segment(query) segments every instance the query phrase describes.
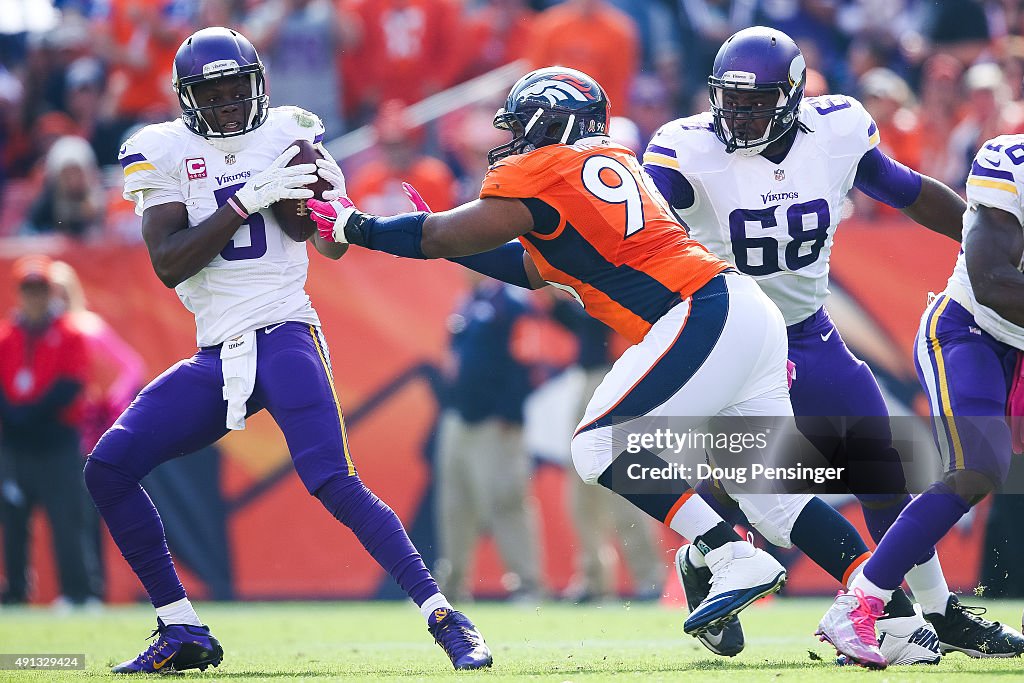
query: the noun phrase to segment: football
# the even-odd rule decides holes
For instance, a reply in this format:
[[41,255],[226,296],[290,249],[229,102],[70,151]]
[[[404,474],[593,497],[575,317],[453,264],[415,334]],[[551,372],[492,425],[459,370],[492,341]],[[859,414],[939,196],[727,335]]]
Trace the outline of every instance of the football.
[[[300,242],[308,240],[316,231],[316,225],[309,215],[306,200],[300,200],[282,199],[271,206],[275,218],[282,230],[295,241]],[[318,158],[323,158],[322,154],[309,142],[305,140],[295,140],[292,144],[299,147],[299,151],[287,166],[308,163],[313,165]],[[307,187],[313,191],[315,198],[322,199],[323,192],[331,189],[330,183],[317,175],[316,181]]]

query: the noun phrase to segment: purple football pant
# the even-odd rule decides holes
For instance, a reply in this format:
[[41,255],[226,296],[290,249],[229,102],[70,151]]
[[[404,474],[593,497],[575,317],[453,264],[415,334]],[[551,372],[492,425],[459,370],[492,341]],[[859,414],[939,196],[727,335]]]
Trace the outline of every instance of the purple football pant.
[[[995,486],[1002,484],[1008,473],[1012,449],[1009,428],[1004,417],[1006,403],[1017,355],[1016,349],[997,340],[979,327],[970,313],[946,294],[941,294],[930,303],[922,319],[915,346],[915,362],[920,380],[929,399],[933,433],[947,472],[970,471],[982,474]],[[882,589],[897,587],[912,566],[914,557],[925,547],[936,544],[971,507],[945,481],[939,481],[916,497],[901,514],[864,567],[864,576]]]
[[997,340],[979,327],[970,313],[948,295],[942,294],[933,300],[923,316],[916,343],[915,362],[919,378],[929,399],[933,432],[947,472],[970,470],[984,474],[996,486],[1002,484],[1008,473],[1012,450],[1009,427],[1005,419],[1006,404],[1018,350]]
[[[341,409],[334,390],[327,347],[320,329],[303,323],[289,322],[257,331],[257,371],[254,391],[246,406],[248,416],[266,407],[284,434],[297,473],[308,491],[319,499],[330,512],[352,530],[375,559],[387,570],[418,605],[438,590],[395,513],[359,481],[349,450]],[[207,446],[228,433],[219,347],[201,349],[191,358],[177,363],[148,385],[97,443],[86,465],[85,481],[117,545],[146,588],[155,607],[186,597],[171,560],[159,515],[139,482],[159,464]]]
[[868,529],[877,543],[908,502],[905,477],[899,455],[893,446],[888,411],[879,387],[868,366],[848,349],[825,309],[821,308],[812,316],[787,328],[789,340],[789,359],[796,365],[796,377],[790,389],[790,396],[798,427],[808,440],[835,466],[845,468],[845,483],[861,502]]

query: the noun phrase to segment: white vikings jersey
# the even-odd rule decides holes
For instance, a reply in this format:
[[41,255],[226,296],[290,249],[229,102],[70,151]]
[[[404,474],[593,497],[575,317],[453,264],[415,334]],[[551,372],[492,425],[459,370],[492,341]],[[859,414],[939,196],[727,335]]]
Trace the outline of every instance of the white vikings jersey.
[[[271,107],[267,121],[228,150],[238,148],[230,154],[190,131],[181,120],[147,126],[131,137],[120,150],[119,159],[125,175],[124,198],[135,201],[138,214],[145,210],[143,195],[159,197],[156,204],[178,201],[187,206],[189,226],[194,227],[211,215],[250,178],[266,168],[297,138],[319,143],[325,130],[318,117],[297,107]],[[304,289],[308,265],[307,244],[294,242],[278,226],[269,208],[249,216],[226,246],[206,267],[174,288],[183,304],[195,317],[199,347],[216,345],[231,337],[278,322],[295,321],[319,325],[318,318]]]
[[[979,151],[974,160],[967,182],[967,200],[970,207],[985,206],[1002,210],[1012,214],[1024,227],[1024,210],[1021,203],[1021,197],[1024,192],[1024,167],[1018,165],[1024,163],[1024,135],[1003,135],[988,141]],[[1007,321],[992,309],[978,303],[973,292],[966,265],[965,252],[961,249],[946,292],[971,312],[979,326],[998,340],[1019,349],[1024,349],[1024,328]],[[969,210],[965,215],[962,244],[966,245],[968,233],[973,225]]]
[[678,171],[693,188],[694,202],[690,207],[673,207],[694,238],[742,272],[753,277],[783,313],[787,326],[804,320],[819,310],[828,294],[829,256],[847,192],[851,189],[861,157],[880,142],[877,127],[858,100],[840,95],[806,98],[800,107],[799,118],[813,133],[798,133],[791,149],[780,164],[763,157],[728,154],[713,130],[711,112],[666,123],[654,136],[644,156],[644,164]]

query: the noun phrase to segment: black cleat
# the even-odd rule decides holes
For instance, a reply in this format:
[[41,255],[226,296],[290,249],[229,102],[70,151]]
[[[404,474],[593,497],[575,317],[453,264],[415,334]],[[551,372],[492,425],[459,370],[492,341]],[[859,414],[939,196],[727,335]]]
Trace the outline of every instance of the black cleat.
[[[677,577],[684,590],[688,607],[691,612],[706,598],[711,588],[711,572],[707,567],[697,568],[689,561],[688,554],[692,545],[686,544],[679,548],[675,556],[675,568]],[[707,649],[718,655],[731,657],[741,653],[745,644],[742,628],[738,617],[733,616],[721,624],[694,635]]]
[[925,619],[933,625],[939,638],[939,646],[942,653],[961,652],[975,658],[1003,658],[1021,656],[1024,652],[1024,636],[1010,627],[983,618],[987,608],[961,605],[956,595],[950,594],[944,614],[926,614]]

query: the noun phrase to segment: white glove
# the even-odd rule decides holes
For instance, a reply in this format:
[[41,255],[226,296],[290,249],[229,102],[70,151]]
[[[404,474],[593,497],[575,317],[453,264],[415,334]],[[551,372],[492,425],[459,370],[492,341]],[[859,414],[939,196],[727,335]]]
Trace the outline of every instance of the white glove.
[[343,196],[347,196],[346,182],[342,171],[337,163],[322,146],[317,146],[325,158],[316,160],[317,170],[317,174],[332,185],[332,189],[324,192],[322,197],[324,201],[333,201]]
[[293,145],[286,150],[267,168],[254,176],[235,193],[234,197],[246,212],[251,214],[269,206],[282,199],[310,199],[313,195],[313,191],[304,187],[318,180],[314,174],[317,167],[313,164],[298,164],[294,166],[285,165],[299,152],[298,146]]

